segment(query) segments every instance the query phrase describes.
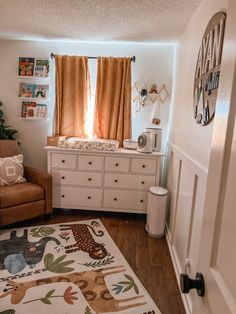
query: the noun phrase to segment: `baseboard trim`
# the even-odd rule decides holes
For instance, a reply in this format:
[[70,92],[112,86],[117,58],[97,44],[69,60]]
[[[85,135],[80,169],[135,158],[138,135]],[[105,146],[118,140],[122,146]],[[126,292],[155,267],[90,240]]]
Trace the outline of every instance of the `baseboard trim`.
[[179,288],[179,289],[183,303],[186,313],[187,314],[191,314],[192,312],[191,307],[191,303],[188,295],[181,293],[179,283],[179,278],[180,272],[177,259],[175,252],[171,246],[170,235],[168,228],[166,228],[166,232],[165,233],[168,246],[174,269],[177,280],[177,281]]

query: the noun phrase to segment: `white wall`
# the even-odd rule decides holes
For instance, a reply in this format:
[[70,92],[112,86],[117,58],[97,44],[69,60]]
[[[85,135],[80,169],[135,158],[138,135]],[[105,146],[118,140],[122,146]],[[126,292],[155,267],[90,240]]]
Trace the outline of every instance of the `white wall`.
[[[177,47],[175,87],[175,95],[173,101],[173,105],[170,135],[170,155],[168,179],[168,188],[170,195],[169,219],[167,229],[167,237],[169,246],[177,276],[182,272],[188,272],[191,277],[195,277],[196,272],[201,270],[196,269],[196,265],[198,254],[205,195],[210,149],[214,120],[207,126],[202,126],[196,123],[193,116],[193,90],[195,69],[198,53],[206,26],[213,15],[219,11],[227,11],[228,0],[203,0],[191,19],[183,34]],[[191,312],[192,302],[192,298],[194,290],[188,295],[182,295],[186,306],[187,312]],[[186,267],[189,259],[191,267]]]
[[[52,127],[52,120],[54,101],[54,62],[51,60],[51,69],[49,82],[50,86],[49,119],[46,121],[29,121],[19,119],[21,107],[19,99],[17,98],[20,80],[17,76],[18,64],[18,57],[49,57],[51,52],[59,54],[72,54],[94,56],[131,56],[136,55],[136,62],[132,64],[132,72],[133,82],[140,81],[149,84],[155,83],[159,86],[164,83],[171,93],[174,53],[175,49],[174,45],[161,45],[122,43],[118,44],[112,43],[59,42],[47,41],[42,42],[38,41],[14,41],[0,40],[0,100],[5,104],[4,108],[6,113],[7,122],[19,131],[18,139],[21,144],[21,148],[24,154],[26,163],[46,170],[46,155],[42,148],[46,145],[46,139],[47,135],[51,135]],[[139,134],[147,127],[153,126],[151,123],[153,113],[155,109],[151,102],[147,102],[146,107],[136,117],[133,115],[132,123],[133,125],[133,138],[136,139]],[[168,122],[170,97],[161,108],[162,118],[162,126],[164,129],[164,140],[166,137],[166,133]],[[92,83],[94,88],[96,75],[96,60],[90,60],[90,71]]]

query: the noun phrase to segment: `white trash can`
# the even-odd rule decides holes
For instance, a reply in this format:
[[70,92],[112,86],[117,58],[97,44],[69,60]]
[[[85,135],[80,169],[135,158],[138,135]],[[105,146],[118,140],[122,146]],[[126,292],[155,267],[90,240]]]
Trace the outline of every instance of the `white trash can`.
[[165,228],[166,211],[168,192],[166,189],[159,186],[151,186],[149,189],[148,198],[147,217],[146,232],[147,230],[149,236],[157,238],[163,237]]

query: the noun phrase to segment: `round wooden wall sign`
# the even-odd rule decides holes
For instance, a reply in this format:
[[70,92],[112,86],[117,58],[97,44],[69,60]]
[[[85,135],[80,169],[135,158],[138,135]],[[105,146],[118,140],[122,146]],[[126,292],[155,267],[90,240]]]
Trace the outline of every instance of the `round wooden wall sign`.
[[219,82],[222,51],[224,36],[225,22],[226,18],[226,14],[222,12],[217,12],[211,19],[208,24],[203,37],[199,51],[198,56],[195,73],[194,86],[194,103],[193,107],[194,111],[194,117],[197,123],[202,125],[206,125],[212,120],[214,116]]

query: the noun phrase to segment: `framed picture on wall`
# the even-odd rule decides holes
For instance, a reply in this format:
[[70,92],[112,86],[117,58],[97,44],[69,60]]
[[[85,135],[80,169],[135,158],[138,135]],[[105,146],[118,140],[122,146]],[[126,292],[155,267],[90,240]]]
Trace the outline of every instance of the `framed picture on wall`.
[[19,97],[24,98],[34,98],[35,96],[35,84],[31,83],[22,83],[24,82],[20,83],[19,93]]
[[49,60],[47,59],[35,59],[34,74],[35,77],[48,77],[49,71]]
[[24,118],[31,118],[29,119],[35,118],[36,108],[36,102],[24,101],[22,103],[21,113],[21,117]]
[[30,98],[47,99],[48,97],[49,85],[45,84],[39,84],[22,82],[20,84],[19,93],[19,97],[22,98]]
[[19,62],[18,75],[21,76],[27,76],[32,77],[34,74],[34,58],[27,58],[21,57],[19,58]]
[[37,58],[25,57],[21,57],[19,58],[18,75],[21,76],[28,77],[32,77],[47,78],[49,75],[49,60],[44,58]]

